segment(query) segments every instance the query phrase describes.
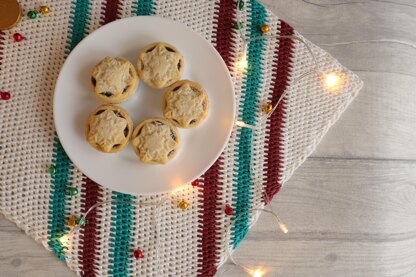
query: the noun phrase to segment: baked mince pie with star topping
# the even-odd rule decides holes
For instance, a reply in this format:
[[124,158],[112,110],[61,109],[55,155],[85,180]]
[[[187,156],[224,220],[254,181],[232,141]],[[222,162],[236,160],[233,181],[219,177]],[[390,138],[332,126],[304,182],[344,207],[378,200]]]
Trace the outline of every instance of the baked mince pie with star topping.
[[97,64],[92,71],[91,82],[95,95],[100,99],[108,103],[119,103],[125,101],[134,94],[139,84],[139,79],[136,70],[129,60],[119,57],[106,57]]
[[86,138],[90,145],[101,152],[110,153],[115,153],[121,151],[128,143],[133,130],[133,123],[128,113],[123,109],[117,106],[105,104],[100,106],[93,112],[89,116],[86,128]]
[[145,47],[140,51],[137,62],[137,68],[139,77],[147,84],[151,87],[159,89],[167,87],[180,79],[184,70],[184,59],[182,54],[173,46],[169,44],[161,42],[156,42]]
[[180,141],[179,133],[176,127],[168,120],[160,118],[152,118],[142,121],[134,130],[132,136],[132,145],[137,155],[142,162],[150,164],[164,164],[173,159],[178,152]]
[[198,126],[208,115],[208,97],[203,87],[198,83],[186,80],[179,81],[170,86],[170,87],[164,96],[164,116],[172,121],[176,126],[184,128],[190,128]]

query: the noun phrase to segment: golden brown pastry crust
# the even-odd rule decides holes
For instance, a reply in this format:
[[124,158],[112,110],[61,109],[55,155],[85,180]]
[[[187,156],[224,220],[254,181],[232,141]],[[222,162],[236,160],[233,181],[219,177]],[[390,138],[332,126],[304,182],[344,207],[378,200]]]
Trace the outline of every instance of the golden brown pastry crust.
[[190,128],[198,126],[208,115],[209,103],[207,94],[202,86],[198,83],[187,80],[179,81],[170,86],[168,91],[164,94],[164,116],[172,121],[176,126],[184,128]]
[[133,130],[133,123],[128,113],[120,107],[113,105],[106,104],[100,106],[93,112],[89,116],[85,132],[87,140],[92,147],[102,152],[109,153],[115,153],[121,151],[128,143]]
[[92,71],[91,82],[95,96],[108,103],[119,103],[125,101],[135,93],[139,84],[139,80],[136,69],[134,67],[128,60],[120,57],[106,57],[97,64]]
[[162,42],[156,42],[145,47],[139,52],[137,63],[137,69],[139,77],[147,84],[152,87],[158,89],[166,87],[172,84],[180,79],[184,70],[184,59],[182,54],[172,45]]
[[142,121],[134,130],[132,136],[132,146],[142,162],[152,164],[164,164],[173,159],[177,154],[180,142],[180,137],[177,128],[168,120],[161,118],[153,118]]

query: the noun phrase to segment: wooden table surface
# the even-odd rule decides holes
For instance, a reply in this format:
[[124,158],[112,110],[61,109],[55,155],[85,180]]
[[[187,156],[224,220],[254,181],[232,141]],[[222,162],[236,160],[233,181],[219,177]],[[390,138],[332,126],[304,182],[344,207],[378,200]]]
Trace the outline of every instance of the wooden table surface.
[[[285,235],[277,231],[273,219],[264,214],[234,256],[247,266],[264,265],[269,272],[266,276],[297,276],[301,277],[346,276],[405,276],[416,277],[416,44],[416,2],[412,0],[262,0],[265,4],[313,42],[330,52],[346,66],[358,73],[365,83],[364,88],[345,114],[329,132],[316,151],[294,175],[273,202],[273,207],[288,226],[290,232]],[[74,276],[62,262],[29,238],[12,223],[0,216],[0,276]],[[221,276],[244,276],[235,269],[227,272]]]

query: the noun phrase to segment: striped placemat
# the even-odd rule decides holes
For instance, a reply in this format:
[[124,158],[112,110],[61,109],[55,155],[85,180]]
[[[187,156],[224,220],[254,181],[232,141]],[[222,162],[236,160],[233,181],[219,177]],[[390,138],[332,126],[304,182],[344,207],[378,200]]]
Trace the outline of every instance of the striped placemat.
[[[262,35],[260,25],[268,24],[270,34],[281,35],[273,39],[252,41],[248,46],[247,58],[249,66],[242,74],[236,67],[236,61],[243,50],[243,43],[235,27],[237,2],[229,0],[110,0],[105,1],[63,0],[49,2],[51,12],[33,20],[25,16],[17,27],[0,33],[0,91],[10,91],[11,99],[0,101],[0,211],[33,238],[52,251],[80,276],[213,276],[226,257],[227,248],[235,249],[242,241],[256,219],[251,209],[261,207],[275,195],[296,169],[314,149],[323,136],[357,94],[362,84],[358,78],[321,49],[307,42],[315,55],[322,72],[341,72],[346,79],[341,93],[333,94],[326,92],[318,75],[311,75],[296,81],[298,77],[313,67],[310,56],[304,44],[297,40],[281,37],[295,35],[301,37],[292,27],[275,16],[256,0],[246,0],[242,14],[243,31],[247,39]],[[54,85],[66,56],[85,36],[105,24],[120,18],[142,15],[156,15],[182,22],[203,36],[216,47],[228,67],[234,83],[237,107],[236,119],[255,126],[263,115],[262,106],[267,103],[276,104],[282,94],[287,93],[275,114],[254,134],[250,129],[235,127],[229,142],[220,158],[203,176],[156,207],[141,204],[165,199],[166,195],[142,196],[128,195],[109,190],[88,179],[73,165],[65,153],[55,133],[52,110]],[[70,238],[69,246],[66,248],[56,239],[69,229],[68,222],[72,215],[79,217],[95,204],[105,202],[87,216],[88,223]],[[21,0],[24,12],[40,9],[37,1]],[[19,43],[13,41],[12,36],[17,31],[27,38]],[[186,211],[178,208],[177,203],[183,200],[191,205]],[[79,194],[75,196],[68,195],[69,187],[79,189]],[[234,215],[227,215],[224,211],[226,204],[234,209]],[[133,251],[140,249],[145,257],[137,260]],[[50,174],[47,169],[53,164],[57,174]]]

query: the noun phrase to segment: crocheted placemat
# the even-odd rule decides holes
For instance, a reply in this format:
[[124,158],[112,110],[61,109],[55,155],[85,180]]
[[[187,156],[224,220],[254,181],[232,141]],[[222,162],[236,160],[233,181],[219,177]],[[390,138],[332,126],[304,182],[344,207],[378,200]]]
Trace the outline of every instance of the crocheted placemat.
[[[25,16],[16,28],[0,33],[0,90],[9,91],[12,97],[7,101],[0,101],[0,209],[5,216],[14,222],[30,236],[51,250],[79,275],[92,276],[213,276],[220,264],[225,261],[227,247],[235,249],[244,238],[257,216],[249,211],[256,207],[261,207],[275,195],[296,169],[314,149],[325,133],[357,94],[362,85],[361,81],[324,51],[308,42],[323,72],[341,71],[347,77],[342,92],[335,95],[324,91],[321,79],[313,75],[294,81],[313,66],[307,48],[301,41],[281,37],[274,39],[253,41],[248,46],[248,62],[250,66],[244,74],[239,74],[235,68],[236,60],[243,49],[243,44],[234,27],[236,20],[236,2],[228,0],[128,0],[89,1],[85,0],[62,0],[49,3],[51,12],[31,21]],[[54,84],[66,56],[85,36],[102,25],[117,19],[137,15],[156,15],[182,22],[203,36],[216,47],[229,69],[235,86],[238,119],[254,126],[262,115],[261,104],[269,102],[276,103],[282,93],[287,92],[282,102],[260,132],[252,133],[250,129],[235,127],[229,142],[219,160],[198,180],[173,196],[174,200],[164,202],[158,207],[140,204],[163,199],[167,195],[141,196],[127,195],[109,190],[91,181],[72,165],[55,134],[52,111]],[[269,33],[282,36],[301,35],[255,0],[246,0],[242,20],[246,37],[251,38],[261,35],[260,25],[267,23],[270,29]],[[108,202],[94,210],[87,217],[88,223],[72,236],[68,250],[55,240],[63,231],[68,230],[67,221],[71,215],[80,216],[94,204],[103,201]],[[24,14],[39,7],[36,1],[21,1]],[[185,200],[191,205],[186,211],[177,207],[176,201]],[[17,31],[27,38],[19,43],[13,41],[12,36]],[[77,187],[80,193],[75,198],[67,194],[68,187]],[[132,253],[138,247],[144,252],[144,258],[136,259]],[[225,215],[224,208],[227,204],[234,208],[234,216]],[[56,175],[49,174],[48,169],[52,163],[56,169]]]

